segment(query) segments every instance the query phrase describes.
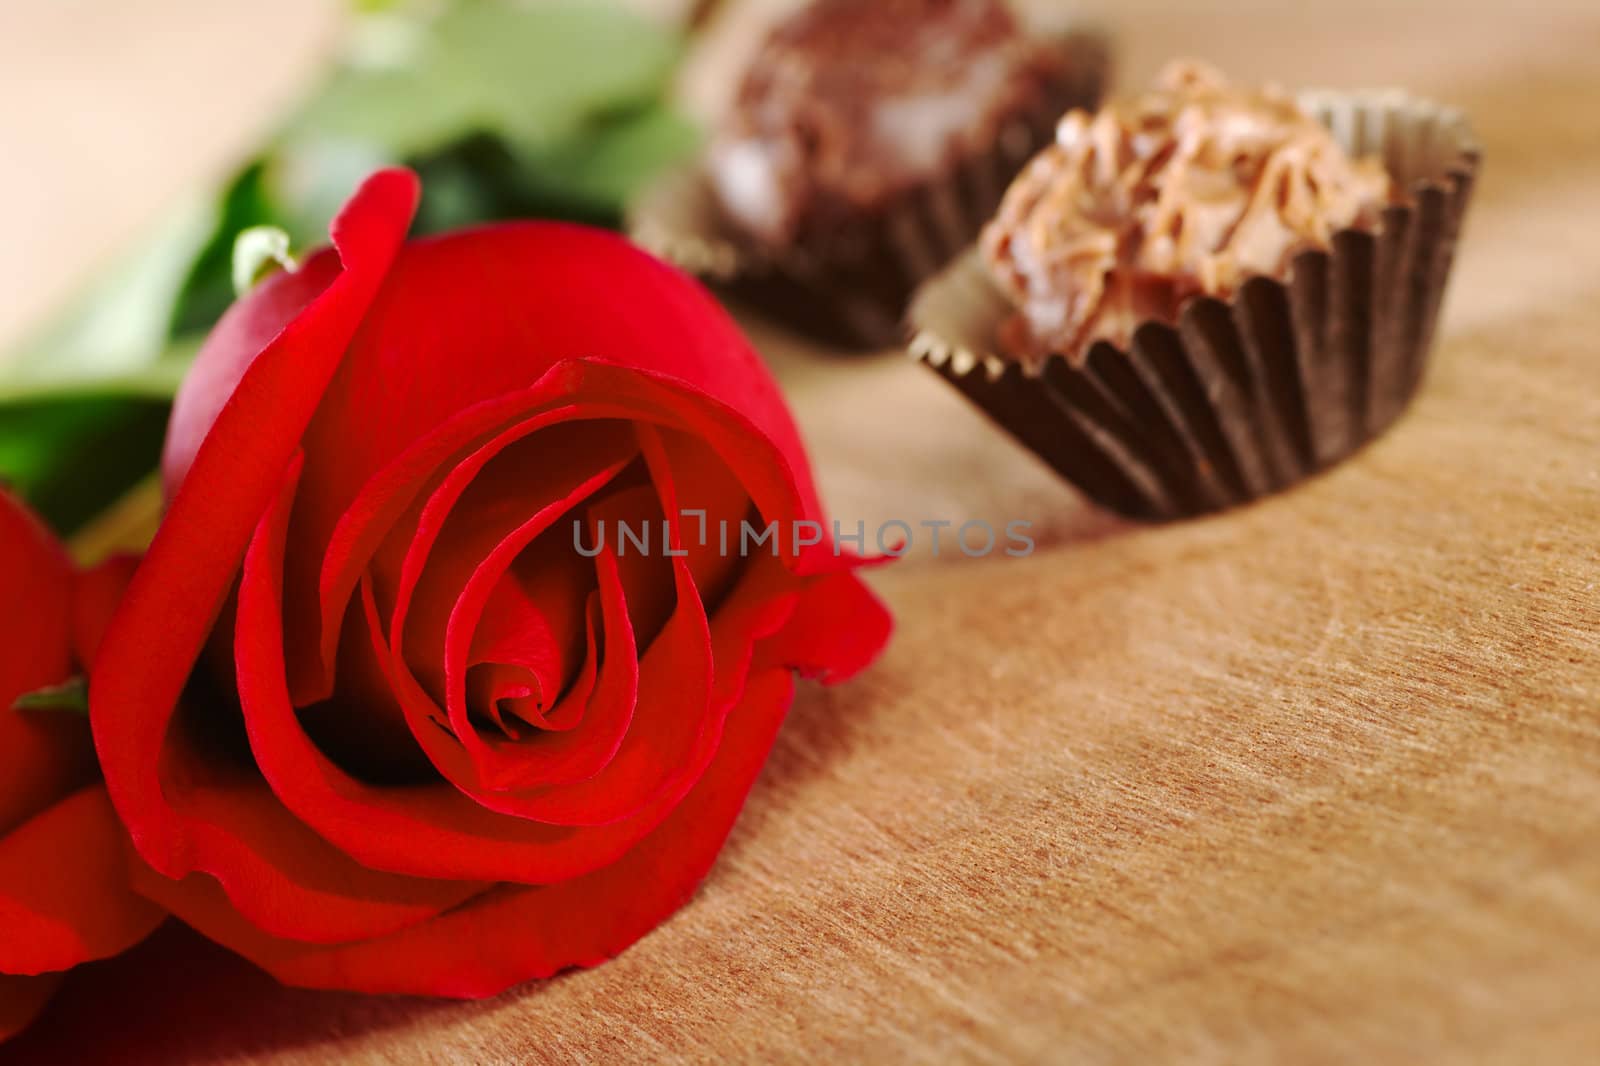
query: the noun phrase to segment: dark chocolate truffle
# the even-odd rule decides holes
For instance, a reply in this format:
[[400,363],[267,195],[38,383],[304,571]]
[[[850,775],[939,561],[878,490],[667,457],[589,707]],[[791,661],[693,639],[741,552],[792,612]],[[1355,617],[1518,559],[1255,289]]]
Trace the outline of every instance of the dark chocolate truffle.
[[1035,108],[1063,78],[1067,54],[1058,44],[1027,35],[1003,0],[818,0],[775,30],[751,64],[733,108],[710,153],[709,174],[728,217],[755,239],[772,246],[798,245],[817,252],[851,225],[913,187],[939,181],[965,158],[988,151],[1017,117]]

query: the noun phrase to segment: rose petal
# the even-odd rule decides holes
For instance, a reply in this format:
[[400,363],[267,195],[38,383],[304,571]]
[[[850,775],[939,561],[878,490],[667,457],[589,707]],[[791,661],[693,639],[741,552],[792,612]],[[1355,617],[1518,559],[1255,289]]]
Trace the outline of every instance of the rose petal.
[[139,557],[131,555],[117,555],[90,569],[74,574],[72,621],[74,657],[79,664],[91,664],[118,605],[139,564]]
[[340,252],[330,246],[311,255],[297,270],[274,273],[262,281],[248,297],[233,304],[209,335],[175,398],[162,458],[163,483],[168,500],[176,496],[210,430],[251,365],[289,327],[340,278],[345,268]]
[[[711,700],[712,658],[710,627],[685,558],[675,555],[669,560],[677,601],[667,622],[642,656],[637,704],[631,724],[614,757],[597,775],[579,783],[510,799],[484,797],[486,805],[523,817],[571,825],[598,826],[627,819],[651,806],[671,805],[697,780],[716,748],[725,710],[714,707]],[[675,492],[661,439],[654,429],[643,425],[635,427],[674,545],[683,544]],[[608,519],[604,502],[593,508],[597,519],[615,527],[615,518]],[[637,636],[641,630],[632,593],[628,604]]]
[[382,993],[420,994],[472,998],[492,995],[522,981],[551,975],[569,967],[595,965],[621,952],[686,903],[713,863],[768,752],[794,693],[791,673],[775,669],[751,677],[743,700],[730,716],[716,761],[660,828],[616,862],[583,877],[542,888],[503,887],[427,923],[391,936],[338,947],[315,948],[268,937],[240,919],[220,893],[202,877],[142,886],[204,934],[233,949],[291,985]]
[[13,702],[24,693],[66,681],[72,671],[70,633],[72,598],[71,563],[48,529],[8,495],[0,490],[0,836],[19,825],[71,791],[93,780],[94,755],[88,728],[81,716],[14,711]]
[[121,830],[103,788],[94,785],[76,792],[0,838],[0,927],[6,934],[0,941],[0,974],[31,975],[66,970],[83,962],[117,954],[143,939],[163,919],[162,911],[130,890]]
[[[355,560],[369,558],[372,546],[358,544],[360,523],[369,520],[386,531],[394,518],[378,502],[382,492],[393,491],[404,498],[439,480],[425,477],[422,467],[465,441],[469,442],[515,410],[536,411],[558,402],[571,412],[596,417],[661,419],[684,430],[669,439],[669,449],[699,448],[702,455],[676,461],[678,469],[692,478],[701,476],[705,458],[732,455],[737,473],[722,474],[723,463],[713,464],[724,483],[702,489],[690,483],[684,507],[699,506],[713,514],[718,513],[706,500],[724,500],[728,485],[754,485],[753,493],[783,528],[806,512],[789,479],[788,463],[740,416],[677,385],[610,367],[569,363],[554,368],[531,389],[484,403],[449,423],[449,433],[416,446],[367,489],[375,494],[367,504],[354,507],[343,518],[334,545],[344,545],[337,577],[324,570],[321,596],[325,608],[347,594]],[[692,568],[701,569],[704,561],[725,562],[729,553],[697,553],[698,537],[689,538]],[[697,583],[710,584],[712,596],[720,596],[721,573],[697,574]],[[320,626],[325,640],[338,633],[337,625]],[[288,626],[291,632],[307,630],[307,621]],[[732,536],[737,540],[740,513],[734,515]],[[515,441],[518,434],[514,431],[504,435]],[[354,702],[380,704],[382,700]]]
[[[332,695],[311,706],[296,706],[293,712],[318,748],[347,770],[370,782],[407,786],[437,781],[440,775],[418,743],[389,679],[387,661],[389,653],[380,620],[367,610],[367,585],[363,585],[339,631],[338,670]],[[281,620],[285,656],[294,637],[296,622],[286,614]]]
[[464,880],[426,881],[368,870],[323,840],[279,804],[256,769],[239,761],[236,754],[200,736],[197,725],[213,729],[226,722],[226,706],[191,706],[170,722],[162,749],[160,773],[166,815],[180,828],[190,869],[214,875],[233,902],[250,920],[278,935],[316,942],[337,942],[389,932],[435,915],[482,890],[483,886]]
[[[408,542],[389,627],[388,674],[419,743],[445,777],[473,795],[492,788],[508,767],[496,759],[497,746],[479,736],[466,715],[464,677],[448,676],[446,642],[465,596],[474,621],[494,584],[525,546],[618,475],[633,458],[632,444],[617,439],[616,431],[602,422],[547,425],[565,413],[559,410],[530,420],[505,433],[450,473],[424,507],[411,537],[402,526],[395,539]],[[518,458],[505,450],[518,440],[534,441],[514,434],[540,429],[551,454],[532,471],[523,463],[495,463],[496,458]],[[471,630],[458,637],[455,664],[462,669]],[[442,712],[437,692],[459,682],[458,698],[444,700]]]
[[463,410],[418,440],[364,482],[353,500],[321,498],[330,488],[302,482],[286,555],[287,631],[319,635],[317,655],[296,654],[290,661],[291,690],[297,705],[304,706],[327,698],[332,693],[335,655],[340,646],[340,622],[346,615],[363,572],[394,525],[420,497],[433,492],[449,472],[507,427],[538,409],[543,395],[529,392],[497,397]]
[[[607,545],[596,560],[600,586],[592,603],[588,654],[601,656],[601,662],[586,664],[583,677],[552,711],[552,717],[576,719],[580,726],[556,736],[541,737],[537,745],[523,745],[516,753],[505,783],[508,789],[557,786],[588,780],[612,761],[635,715],[639,682],[639,667],[634,635],[614,547]],[[581,700],[581,710],[573,710]]]
[[799,597],[797,608],[781,631],[760,643],[756,649],[756,667],[786,666],[825,684],[836,684],[853,677],[873,661],[885,646],[892,632],[892,616],[878,598],[852,573],[834,573],[808,579]]
[[[738,548],[737,524],[756,514],[750,496],[728,465],[707,443],[681,430],[663,427],[658,430],[671,474],[678,513],[682,516],[684,551],[696,586],[709,609],[716,610],[746,563]],[[723,547],[720,524],[726,520],[731,528],[729,544]]]
[[367,869],[321,838],[280,803],[259,773],[196,743],[181,724],[167,742],[163,772],[172,811],[183,827],[193,870],[214,876],[233,903],[251,921],[276,935],[324,944],[381,935],[431,917],[483,890],[485,886],[467,879],[432,880],[412,878]]
[[543,722],[546,706],[552,708],[566,688],[566,679],[577,674],[584,645],[586,607],[594,582],[587,566],[574,566],[568,557],[563,565],[532,569],[515,562],[491,592],[472,640],[468,658],[469,689],[474,678],[484,692],[478,700],[468,696],[467,705],[498,714],[501,703],[523,702],[535,726]]
[[[178,404],[167,468],[170,485],[183,482],[100,647],[91,691],[92,721],[108,789],[141,854],[163,873],[177,877],[195,868],[181,818],[163,796],[161,750],[179,697],[233,580],[258,520],[267,509],[328,382],[384,280],[415,209],[419,189],[414,174],[387,170],[368,180],[333,224],[332,233],[344,270],[253,359],[208,429],[197,429],[212,403],[204,397]],[[269,316],[263,303],[245,299],[228,314],[230,323],[251,323],[256,315]],[[220,351],[232,336],[252,339],[261,332],[244,325],[221,327],[211,350]],[[197,432],[205,436],[186,471],[184,459]]]
[[[343,774],[312,747],[294,723],[281,678],[281,642],[277,650],[275,671],[272,645],[281,629],[272,603],[276,593],[271,551],[281,540],[288,502],[287,495],[268,516],[273,535],[260,541],[261,553],[252,552],[240,600],[240,630],[260,637],[239,644],[240,670],[269,680],[249,688],[256,703],[247,717],[256,756],[283,796],[309,822],[364,863],[430,876],[465,876],[536,883],[572,876],[574,871],[597,869],[615,860],[651,828],[647,817],[626,824],[576,833],[493,815],[452,789],[384,789],[365,786]],[[721,641],[735,645],[746,639],[742,628],[751,624],[751,615],[730,600],[726,617],[737,629],[724,629]],[[287,747],[293,754],[281,767],[278,754]],[[781,565],[773,563],[773,573],[783,573]]]
[[767,369],[723,309],[702,289],[617,235],[557,222],[512,223],[421,240],[407,246],[326,396],[307,438],[306,495],[321,500],[353,500],[370,478],[433,431],[476,404],[528,389],[561,363],[593,359],[681,382],[691,392],[735,412],[778,452],[809,512],[818,511],[797,430]]
[[[404,497],[476,432],[516,412],[486,409],[533,385],[565,361],[597,358],[684,382],[691,391],[740,412],[766,443],[775,447],[809,518],[820,512],[799,436],[769,373],[724,312],[707,295],[672,270],[612,235],[553,223],[525,223],[414,242],[405,250],[328,389],[305,438],[308,464],[289,554],[291,631],[320,646],[320,657],[291,656],[294,700],[302,706],[329,696],[338,627],[376,530],[404,509]],[[617,277],[629,278],[628,300],[618,304],[613,291]],[[302,608],[300,592],[320,589]]]
[[32,712],[13,709],[9,699],[0,705],[0,837],[24,823],[64,795],[95,780],[94,743],[84,716],[67,712]]
[[[578,659],[577,671],[567,690],[552,707],[542,710],[536,723],[527,708],[514,701],[508,706],[511,712],[530,724],[537,724],[547,732],[568,732],[582,722],[584,713],[592,698],[600,678],[599,664],[604,648],[600,635],[604,620],[601,595],[598,589],[590,594],[586,602],[584,644]],[[629,646],[628,656],[631,660],[637,653]]]
[[[251,635],[237,642],[239,672],[256,679],[248,688],[246,714],[253,754],[282,802],[322,836],[368,867],[419,876],[542,883],[567,879],[613,862],[653,828],[659,819],[581,832],[503,817],[485,809],[450,785],[396,789],[372,786],[352,778],[316,749],[300,728],[289,703],[283,668],[280,589],[283,543],[292,497],[291,487],[269,511],[246,565],[239,603],[239,633]],[[621,700],[602,696],[599,690],[612,684],[605,675],[616,674],[630,688],[635,658],[631,644],[622,644],[614,657],[608,647],[595,697],[616,706]],[[602,590],[613,589],[607,600],[623,610],[614,568],[602,570]]]

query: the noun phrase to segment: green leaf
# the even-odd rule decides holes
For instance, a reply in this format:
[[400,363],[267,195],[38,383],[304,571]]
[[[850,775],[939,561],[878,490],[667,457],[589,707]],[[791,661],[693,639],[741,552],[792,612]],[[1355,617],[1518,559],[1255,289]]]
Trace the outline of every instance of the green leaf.
[[624,203],[641,182],[684,158],[697,142],[697,132],[685,119],[661,107],[651,107],[634,114],[615,117],[599,128],[562,143],[520,152],[502,139],[485,134],[472,137],[430,157],[413,163],[423,180],[424,194],[414,230],[420,235],[490,221],[524,218],[553,218],[615,228],[621,225]]
[[598,116],[654,101],[661,96],[682,51],[678,36],[619,6],[571,0],[534,5],[483,0],[458,0],[429,23],[384,14],[360,21],[349,61],[291,122],[284,137],[289,144],[324,141],[365,143],[381,147],[397,160],[424,156],[475,132],[490,132],[519,145],[550,144],[575,135]]
[[145,397],[130,391],[68,394],[13,402],[0,406],[0,479],[28,501],[61,536],[71,535],[155,468],[159,462],[170,402],[165,396]]
[[689,156],[699,141],[698,129],[683,116],[665,107],[656,106],[612,118],[605,126],[557,144],[525,151],[519,168],[528,186],[595,212],[616,212],[619,222],[621,209],[638,189],[653,176]]
[[64,712],[87,715],[89,711],[87,679],[82,676],[77,676],[64,683],[35,690],[18,697],[11,709],[21,711]]

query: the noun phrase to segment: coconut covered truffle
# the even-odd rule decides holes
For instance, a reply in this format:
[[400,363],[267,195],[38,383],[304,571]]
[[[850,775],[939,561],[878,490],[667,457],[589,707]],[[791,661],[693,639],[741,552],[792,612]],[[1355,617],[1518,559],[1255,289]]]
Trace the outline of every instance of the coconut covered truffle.
[[752,62],[729,115],[711,148],[707,169],[727,216],[753,237],[773,246],[826,242],[895,195],[938,178],[961,157],[986,150],[1015,117],[1036,106],[1061,79],[1067,61],[1061,50],[1027,35],[1003,0],[817,0],[774,30]]
[[1152,319],[1173,324],[1184,301],[1195,295],[1229,296],[1251,275],[1281,275],[1303,249],[1326,246],[1336,231],[1354,225],[1374,225],[1390,196],[1391,180],[1377,159],[1351,160],[1329,131],[1278,89],[1246,90],[1232,86],[1215,71],[1189,61],[1169,65],[1154,92],[1089,113],[1074,110],[1061,120],[1055,143],[1039,154],[1017,178],[981,239],[982,254],[992,276],[1019,311],[1002,329],[1000,341],[1013,354],[1030,358],[1057,351],[1077,361],[1100,339],[1126,349],[1138,324]]

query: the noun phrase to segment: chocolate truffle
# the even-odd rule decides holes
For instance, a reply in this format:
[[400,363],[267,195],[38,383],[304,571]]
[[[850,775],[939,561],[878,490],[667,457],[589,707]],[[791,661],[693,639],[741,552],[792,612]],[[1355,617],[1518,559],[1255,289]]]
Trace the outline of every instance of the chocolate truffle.
[[1060,121],[1054,144],[1038,155],[1014,182],[979,243],[991,276],[1018,310],[1000,330],[1000,343],[1014,356],[1029,358],[1055,352],[1077,361],[1100,339],[1126,349],[1136,328],[1146,320],[1175,324],[1182,304],[1193,295],[1230,296],[1252,275],[1283,275],[1295,255],[1309,248],[1325,248],[1336,230],[1375,224],[1391,193],[1391,180],[1377,159],[1352,160],[1329,131],[1280,90],[1247,91],[1229,85],[1218,73],[1194,63],[1181,61],[1166,68],[1155,91],[1091,114],[1075,110]]
[[964,158],[989,151],[1010,124],[1056,92],[1069,60],[1060,45],[1027,35],[1003,0],[817,0],[775,30],[753,60],[729,116],[711,148],[708,163],[710,179],[728,217],[751,237],[772,247],[798,246],[819,254],[850,237],[851,225],[917,186],[939,181]]

